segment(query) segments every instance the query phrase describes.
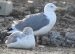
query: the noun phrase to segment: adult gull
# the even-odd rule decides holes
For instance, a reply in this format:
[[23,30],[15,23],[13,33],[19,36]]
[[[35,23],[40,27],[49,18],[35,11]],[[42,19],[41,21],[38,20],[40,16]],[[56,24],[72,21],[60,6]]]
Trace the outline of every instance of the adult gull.
[[46,4],[44,8],[44,12],[43,13],[39,13],[33,14],[27,16],[22,20],[19,21],[21,22],[17,22],[17,21],[13,24],[12,24],[11,28],[14,29],[9,32],[14,32],[20,30],[21,31],[26,27],[31,27],[33,30],[35,35],[42,35],[48,33],[52,28],[55,24],[56,22],[56,13],[55,12],[57,8],[53,3],[49,3],[47,4]]

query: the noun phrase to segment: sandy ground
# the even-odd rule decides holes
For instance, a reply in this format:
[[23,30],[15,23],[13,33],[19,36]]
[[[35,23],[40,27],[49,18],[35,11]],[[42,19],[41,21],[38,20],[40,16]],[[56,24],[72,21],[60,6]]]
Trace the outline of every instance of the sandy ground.
[[7,48],[5,45],[1,44],[0,47],[0,54],[75,54],[75,48],[68,48],[56,47],[47,47],[49,46],[41,47],[36,47],[36,48],[32,50],[20,49]]

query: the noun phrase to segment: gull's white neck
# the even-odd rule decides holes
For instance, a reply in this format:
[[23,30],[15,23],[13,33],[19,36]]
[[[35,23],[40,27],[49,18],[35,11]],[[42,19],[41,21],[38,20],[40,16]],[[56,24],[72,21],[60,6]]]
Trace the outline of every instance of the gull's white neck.
[[56,15],[54,11],[50,10],[47,9],[46,11],[44,8],[44,13],[47,17],[48,20],[49,18],[49,22],[48,27],[50,31],[55,24],[56,22]]
[[45,10],[44,13],[50,21],[51,22],[53,23],[54,22],[55,24],[56,20],[56,15],[54,11],[49,11]]
[[45,16],[46,15],[48,19],[52,18],[56,18],[56,16],[55,12],[51,11],[44,12]]

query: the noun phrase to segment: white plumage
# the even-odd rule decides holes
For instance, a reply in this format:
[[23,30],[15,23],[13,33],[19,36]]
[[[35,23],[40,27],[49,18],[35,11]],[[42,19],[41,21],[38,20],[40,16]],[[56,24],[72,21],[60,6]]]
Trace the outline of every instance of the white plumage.
[[23,32],[18,31],[14,33],[11,34],[8,38],[5,43],[6,43],[7,47],[18,48],[34,48],[35,46],[35,40],[33,32],[33,29],[29,27],[25,27],[27,28],[24,28]]

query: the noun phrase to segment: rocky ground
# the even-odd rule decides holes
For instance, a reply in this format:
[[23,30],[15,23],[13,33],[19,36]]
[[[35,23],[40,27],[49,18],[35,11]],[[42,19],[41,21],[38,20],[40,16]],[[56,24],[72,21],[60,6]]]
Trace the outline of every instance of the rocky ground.
[[[5,44],[3,44],[5,40],[4,38],[10,34],[7,34],[5,30],[9,27],[11,26],[9,25],[11,25],[13,20],[17,20],[21,19],[25,17],[25,15],[34,13],[38,12],[42,11],[41,10],[43,7],[37,9],[40,10],[40,11],[36,11],[31,13],[31,12],[30,8],[29,10],[25,10],[27,9],[22,5],[19,4],[18,6],[18,2],[16,5],[13,6],[15,7],[13,11],[13,13],[12,13],[8,16],[0,16],[0,43],[3,43],[1,44],[0,45],[0,53],[3,54],[31,54],[29,53],[34,54],[47,54],[45,53],[50,54],[75,54],[75,48],[74,50],[75,44],[75,6],[73,4],[69,4],[69,3],[64,4],[60,2],[61,3],[56,3],[57,6],[59,6],[63,7],[64,10],[61,11],[61,9],[59,12],[55,12],[57,13],[57,21],[55,25],[51,31],[46,35],[45,35],[39,39],[42,40],[39,42],[43,45],[45,45],[45,47],[36,47],[36,48],[32,50],[18,49],[10,49],[5,46]],[[34,8],[36,9],[38,8]]]
[[52,47],[48,46],[44,47],[40,48],[42,47],[36,47],[36,48],[32,50],[20,49],[12,49],[8,48],[4,45],[0,45],[0,53],[3,54],[75,54],[75,49],[73,48],[69,48],[57,47]]

